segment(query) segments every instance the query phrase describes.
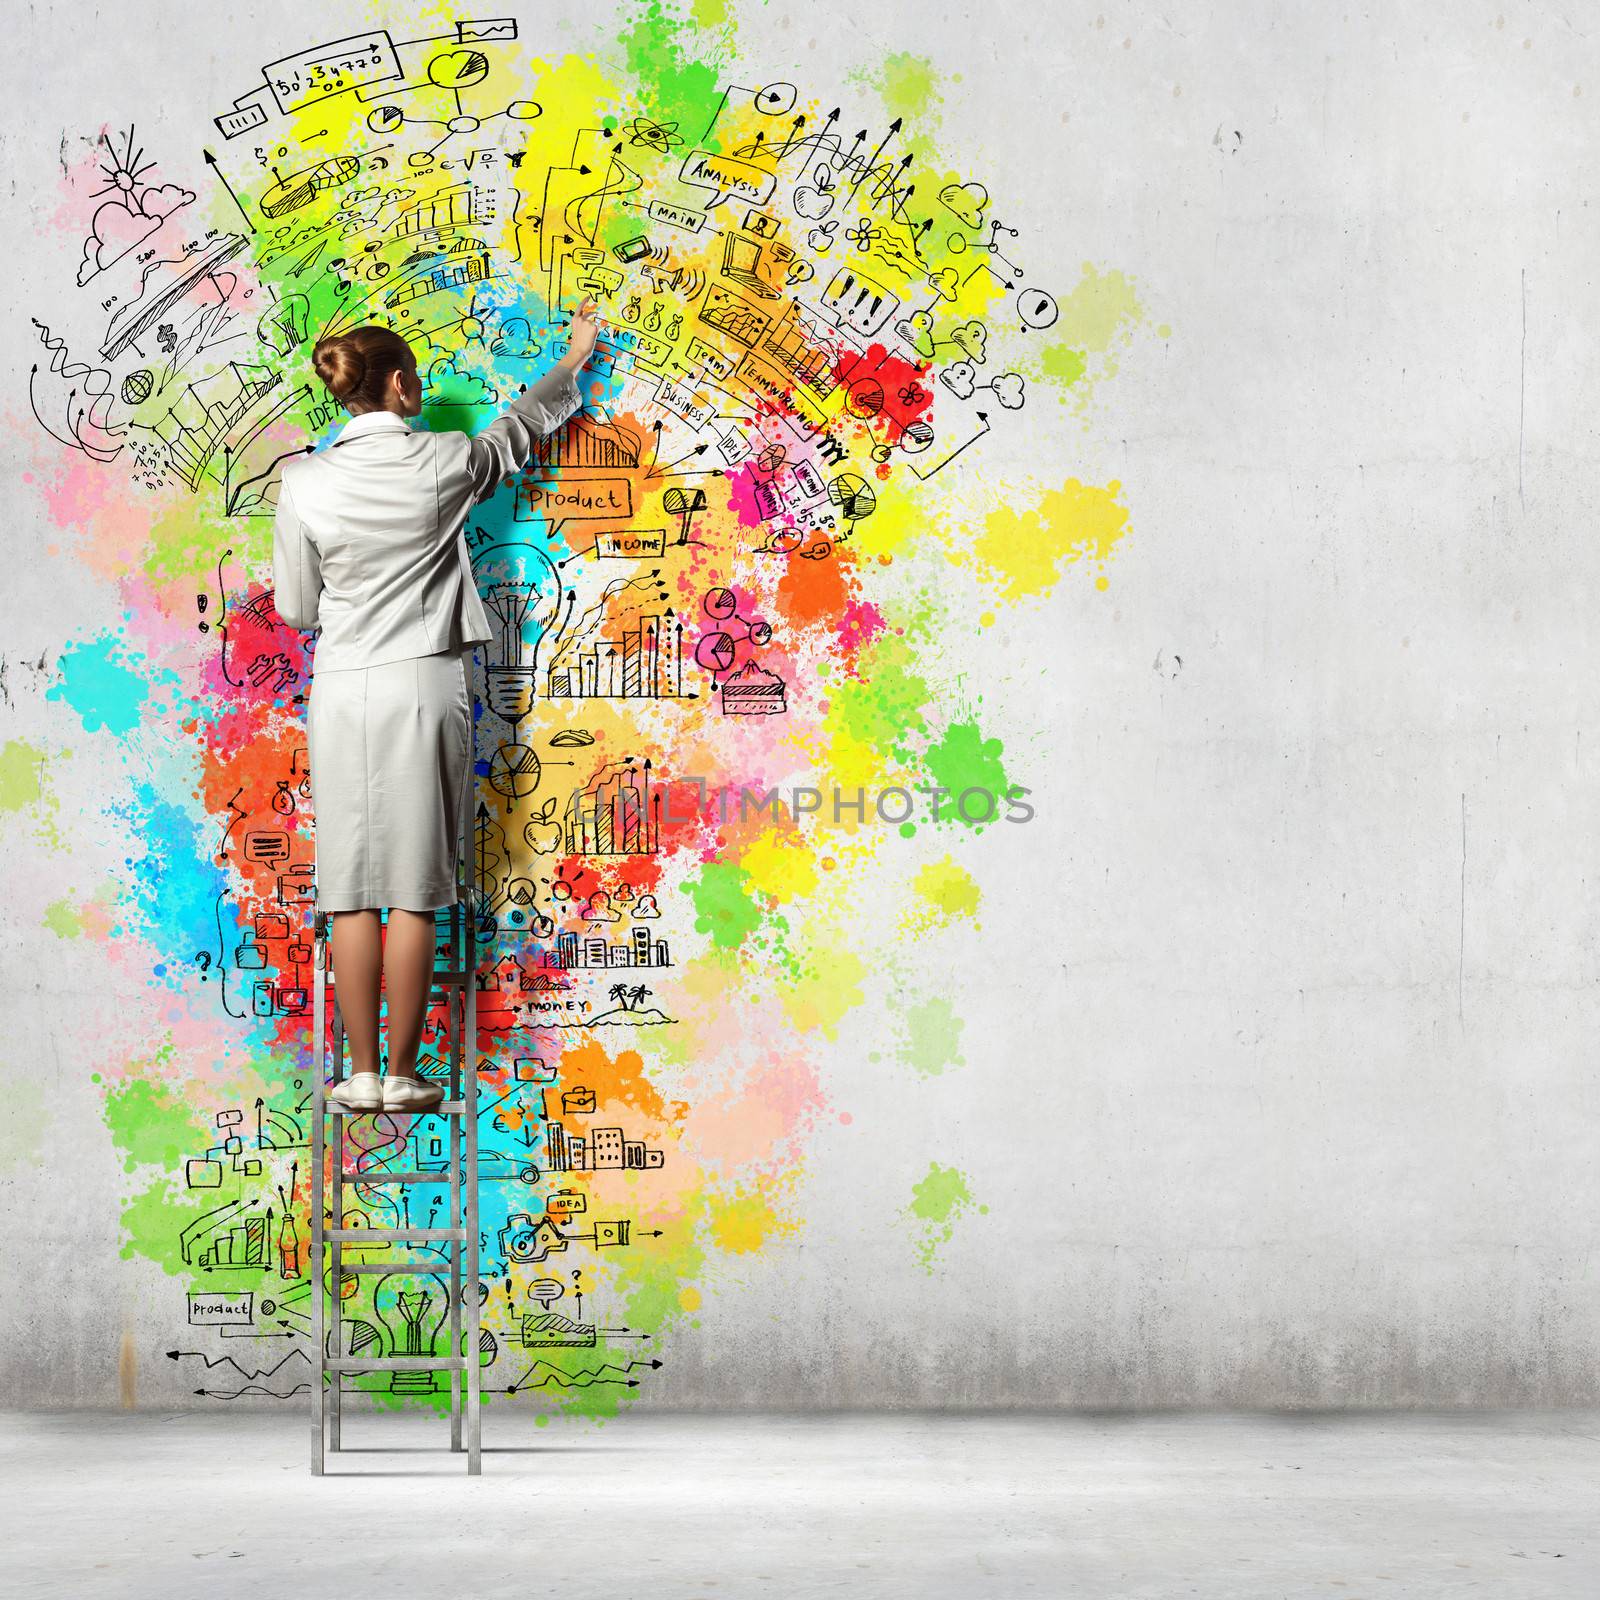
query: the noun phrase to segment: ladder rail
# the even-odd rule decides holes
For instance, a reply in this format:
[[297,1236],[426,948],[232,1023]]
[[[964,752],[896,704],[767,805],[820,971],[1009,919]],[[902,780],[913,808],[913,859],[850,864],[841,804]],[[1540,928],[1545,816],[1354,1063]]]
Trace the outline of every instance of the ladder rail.
[[325,1025],[327,950],[327,923],[325,913],[313,913],[313,991],[311,1069],[312,1087],[311,1235],[308,1269],[312,1279],[312,1340],[311,1409],[312,1444],[311,1472],[323,1476],[325,1464],[324,1378],[326,1354],[325,1348],[323,1264],[324,1260],[323,1181],[326,1141],[324,1069],[326,1064]]
[[[448,989],[447,1004],[451,1030],[449,1066],[449,1091],[451,1099],[461,1098],[461,1033],[465,1010],[460,989]],[[465,1234],[450,1251],[450,1345],[452,1356],[461,1354],[463,1265],[462,1256]],[[465,1399],[465,1383],[461,1367],[452,1366],[449,1371],[451,1432],[451,1451],[458,1454],[463,1448],[462,1428]],[[450,1126],[449,1189],[450,1216],[461,1217],[461,1119],[453,1119]],[[450,923],[451,964],[465,974],[465,921],[459,895],[457,904],[451,908]],[[470,824],[464,822],[464,832],[470,832]],[[463,806],[464,815],[471,806]]]
[[[462,1028],[459,1057],[462,1064],[466,1174],[465,1247],[467,1262],[466,1304],[468,1329],[467,1398],[468,1475],[481,1474],[481,1332],[478,1169],[477,968],[477,912],[480,896],[475,820],[470,799],[476,788],[472,760],[468,764],[469,802],[462,807],[464,839],[463,866],[467,889],[463,929]],[[476,650],[469,657],[468,694],[471,717],[470,753],[476,757]]]
[[[411,1169],[363,1174],[346,1169],[348,1117],[379,1114],[353,1111],[327,1099],[329,1064],[334,1085],[344,1077],[344,1027],[330,955],[330,914],[313,910],[311,1261],[312,1294],[311,1471],[325,1474],[327,1453],[341,1450],[343,1372],[447,1372],[450,1386],[451,1451],[466,1450],[468,1475],[481,1474],[481,1244],[478,1187],[477,946],[476,913],[479,886],[474,807],[477,716],[476,651],[466,658],[472,723],[461,805],[461,866],[456,903],[449,907],[449,966],[435,975],[434,988],[443,992],[450,1035],[448,1098],[427,1114],[444,1116],[450,1124],[448,1174]],[[345,1352],[342,1309],[344,1277],[413,1273],[434,1277],[449,1267],[449,1352],[445,1355],[359,1357]],[[346,1189],[369,1184],[449,1184],[450,1227],[350,1228],[345,1218]],[[449,1261],[426,1254],[389,1262],[343,1262],[344,1245],[381,1242],[446,1245]],[[325,1181],[331,1119],[334,1151],[331,1184]]]
[[[337,1453],[342,1447],[342,1408],[343,1384],[340,1360],[344,1353],[343,1285],[344,1190],[343,1175],[346,1156],[346,1120],[335,1119],[331,1214],[333,1227],[324,1233],[331,1243],[331,1262],[329,1273],[332,1288],[330,1372],[332,1380],[329,1389],[329,1449]],[[345,1032],[339,997],[335,986],[333,997],[333,1076],[336,1083],[344,1078]]]

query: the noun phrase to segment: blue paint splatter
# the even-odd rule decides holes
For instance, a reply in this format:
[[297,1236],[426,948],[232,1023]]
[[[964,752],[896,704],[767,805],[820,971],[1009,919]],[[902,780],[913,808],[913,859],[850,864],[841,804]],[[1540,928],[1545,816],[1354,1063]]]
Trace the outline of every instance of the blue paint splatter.
[[[219,948],[219,903],[229,898],[227,872],[215,862],[209,842],[215,827],[209,818],[199,819],[162,796],[151,784],[138,783],[126,803],[112,808],[131,823],[146,844],[146,853],[134,866],[132,896],[157,943],[170,958],[187,963],[200,951],[209,951],[220,963],[223,953]],[[241,926],[237,905],[226,903],[221,911],[224,932],[237,932]]]
[[[154,683],[132,666],[115,638],[109,632],[70,646],[60,657],[61,682],[48,689],[46,697],[69,705],[89,732],[104,729],[119,736],[137,729]],[[162,671],[156,677],[167,682],[176,681],[171,673]]]

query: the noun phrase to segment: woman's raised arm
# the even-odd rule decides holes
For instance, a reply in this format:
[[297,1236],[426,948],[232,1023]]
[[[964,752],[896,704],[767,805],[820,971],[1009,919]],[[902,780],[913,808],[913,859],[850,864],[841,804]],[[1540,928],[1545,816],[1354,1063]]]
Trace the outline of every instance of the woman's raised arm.
[[568,327],[568,350],[548,373],[510,402],[506,410],[483,431],[469,440],[468,466],[474,503],[488,497],[505,477],[527,465],[539,437],[549,434],[582,408],[576,378],[592,354],[598,334],[592,298],[584,298]]

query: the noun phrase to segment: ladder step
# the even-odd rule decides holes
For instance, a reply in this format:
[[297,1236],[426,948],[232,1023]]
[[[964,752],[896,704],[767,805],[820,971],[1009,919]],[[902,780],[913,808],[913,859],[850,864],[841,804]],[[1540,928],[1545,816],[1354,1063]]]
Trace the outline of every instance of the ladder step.
[[[444,969],[435,971],[432,982],[434,988],[459,987],[464,984],[467,974],[461,969]],[[332,980],[331,968],[326,985],[330,992],[336,992],[336,985]],[[387,993],[386,987],[381,993]]]
[[391,1170],[380,1170],[369,1173],[358,1173],[342,1172],[340,1176],[342,1183],[365,1185],[400,1183],[406,1184],[419,1183],[448,1185],[451,1181],[450,1173]]
[[330,1372],[466,1370],[466,1357],[391,1357],[387,1358],[331,1357],[325,1358],[323,1369]]
[[404,1108],[396,1108],[384,1113],[381,1108],[371,1111],[360,1111],[345,1107],[337,1102],[325,1101],[324,1109],[328,1114],[338,1116],[355,1116],[387,1114],[392,1115],[460,1115],[465,1107],[462,1100],[444,1100],[439,1105],[420,1111]]
[[415,1272],[421,1274],[447,1274],[451,1269],[451,1262],[437,1258],[422,1258],[376,1264],[371,1263],[343,1264],[342,1273],[368,1275]]
[[324,1228],[323,1239],[329,1243],[421,1241],[426,1242],[465,1242],[466,1232],[461,1228],[403,1227],[399,1229],[337,1228]]

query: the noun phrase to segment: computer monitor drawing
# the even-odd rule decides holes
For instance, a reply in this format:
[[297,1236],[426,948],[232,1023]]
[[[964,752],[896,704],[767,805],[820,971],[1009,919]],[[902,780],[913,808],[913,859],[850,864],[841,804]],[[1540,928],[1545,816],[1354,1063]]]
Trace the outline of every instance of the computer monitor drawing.
[[781,290],[773,286],[759,270],[764,260],[769,260],[781,266],[794,257],[788,246],[773,242],[766,243],[736,234],[725,236],[722,269],[724,276],[746,287],[762,298],[780,298]]

